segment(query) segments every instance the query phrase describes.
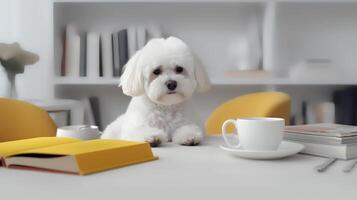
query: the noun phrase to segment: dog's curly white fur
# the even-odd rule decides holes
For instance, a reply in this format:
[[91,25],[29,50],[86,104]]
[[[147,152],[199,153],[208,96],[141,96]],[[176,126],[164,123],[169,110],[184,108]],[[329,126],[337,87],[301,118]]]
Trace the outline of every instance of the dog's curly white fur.
[[156,146],[163,142],[173,141],[173,142],[185,145],[194,145],[199,144],[203,137],[203,133],[200,127],[194,123],[191,117],[192,110],[187,107],[187,100],[190,99],[195,91],[203,92],[209,89],[210,85],[206,72],[199,61],[187,45],[180,39],[174,37],[170,37],[166,39],[161,38],[151,40],[129,60],[125,67],[125,70],[120,80],[120,85],[126,95],[133,97],[128,107],[126,112],[106,127],[102,138],[135,140],[149,142],[152,146]]

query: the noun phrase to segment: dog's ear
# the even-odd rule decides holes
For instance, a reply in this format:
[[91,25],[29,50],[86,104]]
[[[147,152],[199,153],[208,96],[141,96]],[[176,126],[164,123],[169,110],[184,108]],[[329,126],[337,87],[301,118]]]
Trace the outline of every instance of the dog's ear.
[[144,93],[144,88],[143,71],[142,66],[140,66],[138,62],[142,50],[139,50],[133,55],[124,67],[124,71],[120,79],[119,87],[122,87],[123,93],[129,96],[138,96]]
[[194,72],[195,78],[197,82],[197,91],[200,92],[204,92],[209,90],[211,86],[211,84],[208,76],[205,69],[202,64],[202,63],[199,58],[195,55],[194,54],[195,59],[195,63]]

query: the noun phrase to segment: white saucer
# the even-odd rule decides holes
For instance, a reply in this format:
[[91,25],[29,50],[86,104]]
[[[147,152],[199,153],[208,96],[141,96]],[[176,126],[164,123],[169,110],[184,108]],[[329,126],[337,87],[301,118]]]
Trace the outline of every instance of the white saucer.
[[298,153],[304,149],[304,145],[297,143],[285,141],[283,141],[280,145],[278,149],[273,151],[261,151],[245,150],[238,148],[233,148],[222,145],[221,144],[220,148],[226,151],[230,154],[234,156],[235,156],[248,159],[260,159],[264,160],[279,159],[297,154]]

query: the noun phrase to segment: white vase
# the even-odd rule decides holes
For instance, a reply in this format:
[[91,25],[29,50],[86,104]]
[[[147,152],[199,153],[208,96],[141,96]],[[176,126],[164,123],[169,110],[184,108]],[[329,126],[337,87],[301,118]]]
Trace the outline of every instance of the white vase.
[[19,96],[17,95],[16,82],[16,74],[14,73],[8,72],[8,74],[7,74],[9,82],[8,93],[7,97],[10,98],[15,99]]
[[260,32],[258,27],[259,25],[257,18],[258,17],[252,17],[249,22],[247,30],[245,35],[237,40],[236,45],[236,63],[238,70],[257,70],[259,69],[261,65],[262,51],[260,35]]

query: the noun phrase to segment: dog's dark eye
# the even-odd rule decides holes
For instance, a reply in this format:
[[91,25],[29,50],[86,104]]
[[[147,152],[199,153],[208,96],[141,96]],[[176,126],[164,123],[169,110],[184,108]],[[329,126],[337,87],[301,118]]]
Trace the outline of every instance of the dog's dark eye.
[[184,68],[180,66],[176,66],[176,70],[175,68],[176,73],[182,73],[184,69],[182,69]]
[[153,74],[157,75],[160,75],[161,74],[161,70],[162,69],[158,68],[154,70],[153,73]]

